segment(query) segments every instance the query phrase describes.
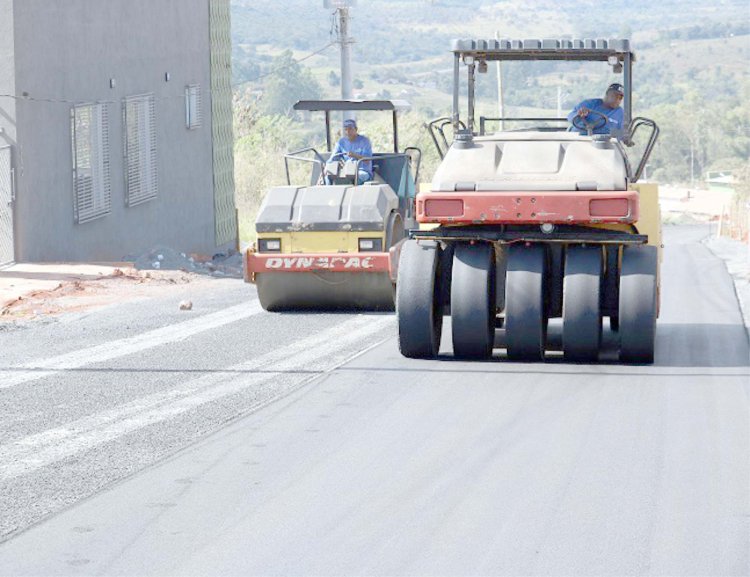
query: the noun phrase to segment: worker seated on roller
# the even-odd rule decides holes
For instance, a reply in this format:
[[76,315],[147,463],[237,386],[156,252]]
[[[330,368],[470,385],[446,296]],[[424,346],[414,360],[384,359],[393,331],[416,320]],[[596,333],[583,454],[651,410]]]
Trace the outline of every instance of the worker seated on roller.
[[621,135],[623,126],[623,111],[620,106],[624,96],[624,87],[618,83],[613,83],[608,88],[604,98],[587,99],[578,104],[568,115],[567,119],[572,125],[572,129],[582,134],[587,134],[590,128],[594,134],[606,134]]
[[[372,157],[372,146],[370,141],[366,136],[358,134],[357,122],[353,119],[348,119],[343,122],[344,135],[338,142],[330,158],[330,161],[354,161]],[[355,184],[361,184],[373,179],[373,169],[371,160],[366,160],[359,163],[359,168]]]

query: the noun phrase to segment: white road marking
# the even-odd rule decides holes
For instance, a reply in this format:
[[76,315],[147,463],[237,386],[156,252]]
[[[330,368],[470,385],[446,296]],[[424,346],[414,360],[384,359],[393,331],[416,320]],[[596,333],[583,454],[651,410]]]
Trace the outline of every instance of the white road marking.
[[[346,361],[351,352],[346,350],[352,345],[363,341],[396,322],[392,317],[359,316],[337,326],[223,371],[189,381],[173,389],[138,399],[124,405],[83,418],[63,426],[26,437],[8,445],[0,446],[0,481],[26,474],[153,424],[171,419],[196,407],[270,381],[285,373],[300,371],[298,383],[311,379],[309,372],[322,373],[333,369]],[[249,371],[247,375],[232,373]]]
[[259,301],[253,301],[246,304],[238,305],[176,324],[167,326],[130,337],[108,342],[57,356],[24,364],[0,371],[0,389],[4,389],[53,375],[58,371],[76,369],[84,366],[111,360],[169,343],[179,342],[199,333],[214,329],[263,312]]

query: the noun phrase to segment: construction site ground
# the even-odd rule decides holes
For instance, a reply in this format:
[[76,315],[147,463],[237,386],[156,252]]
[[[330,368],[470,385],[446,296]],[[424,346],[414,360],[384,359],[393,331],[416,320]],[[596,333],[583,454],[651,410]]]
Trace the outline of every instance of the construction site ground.
[[160,246],[127,262],[109,263],[19,263],[0,269],[0,330],[39,320],[53,318],[63,313],[79,313],[95,308],[172,293],[175,299],[175,306],[188,310],[192,308],[191,294],[196,291],[202,291],[218,279],[242,279],[241,256],[237,253],[210,257],[180,253]]

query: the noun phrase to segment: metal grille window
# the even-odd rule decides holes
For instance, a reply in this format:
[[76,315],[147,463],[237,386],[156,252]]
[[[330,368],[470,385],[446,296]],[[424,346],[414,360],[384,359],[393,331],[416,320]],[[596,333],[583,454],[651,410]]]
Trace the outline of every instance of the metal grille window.
[[200,85],[196,84],[192,84],[187,86],[185,90],[186,110],[186,125],[188,129],[193,130],[199,128],[202,123],[202,98]]
[[105,216],[111,212],[111,192],[108,114],[106,105],[101,103],[75,106],[71,111],[71,125],[74,192],[74,214],[76,222],[80,224]]
[[126,192],[126,201],[128,206],[134,206],[155,199],[157,195],[157,169],[156,146],[155,99],[153,93],[125,98],[123,106],[124,144]]

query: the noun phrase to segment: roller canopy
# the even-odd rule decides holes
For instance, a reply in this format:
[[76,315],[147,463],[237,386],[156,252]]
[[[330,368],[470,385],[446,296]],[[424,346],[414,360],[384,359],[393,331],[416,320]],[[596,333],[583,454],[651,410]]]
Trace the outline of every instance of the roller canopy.
[[464,39],[453,41],[452,50],[455,54],[463,56],[472,56],[486,60],[569,60],[592,61],[607,61],[610,56],[615,56],[622,62],[628,54],[634,60],[629,40],[625,39],[534,39],[512,40],[502,39],[498,40],[490,39]]
[[410,107],[408,102],[400,100],[300,100],[293,106],[294,110],[303,111],[391,111]]

